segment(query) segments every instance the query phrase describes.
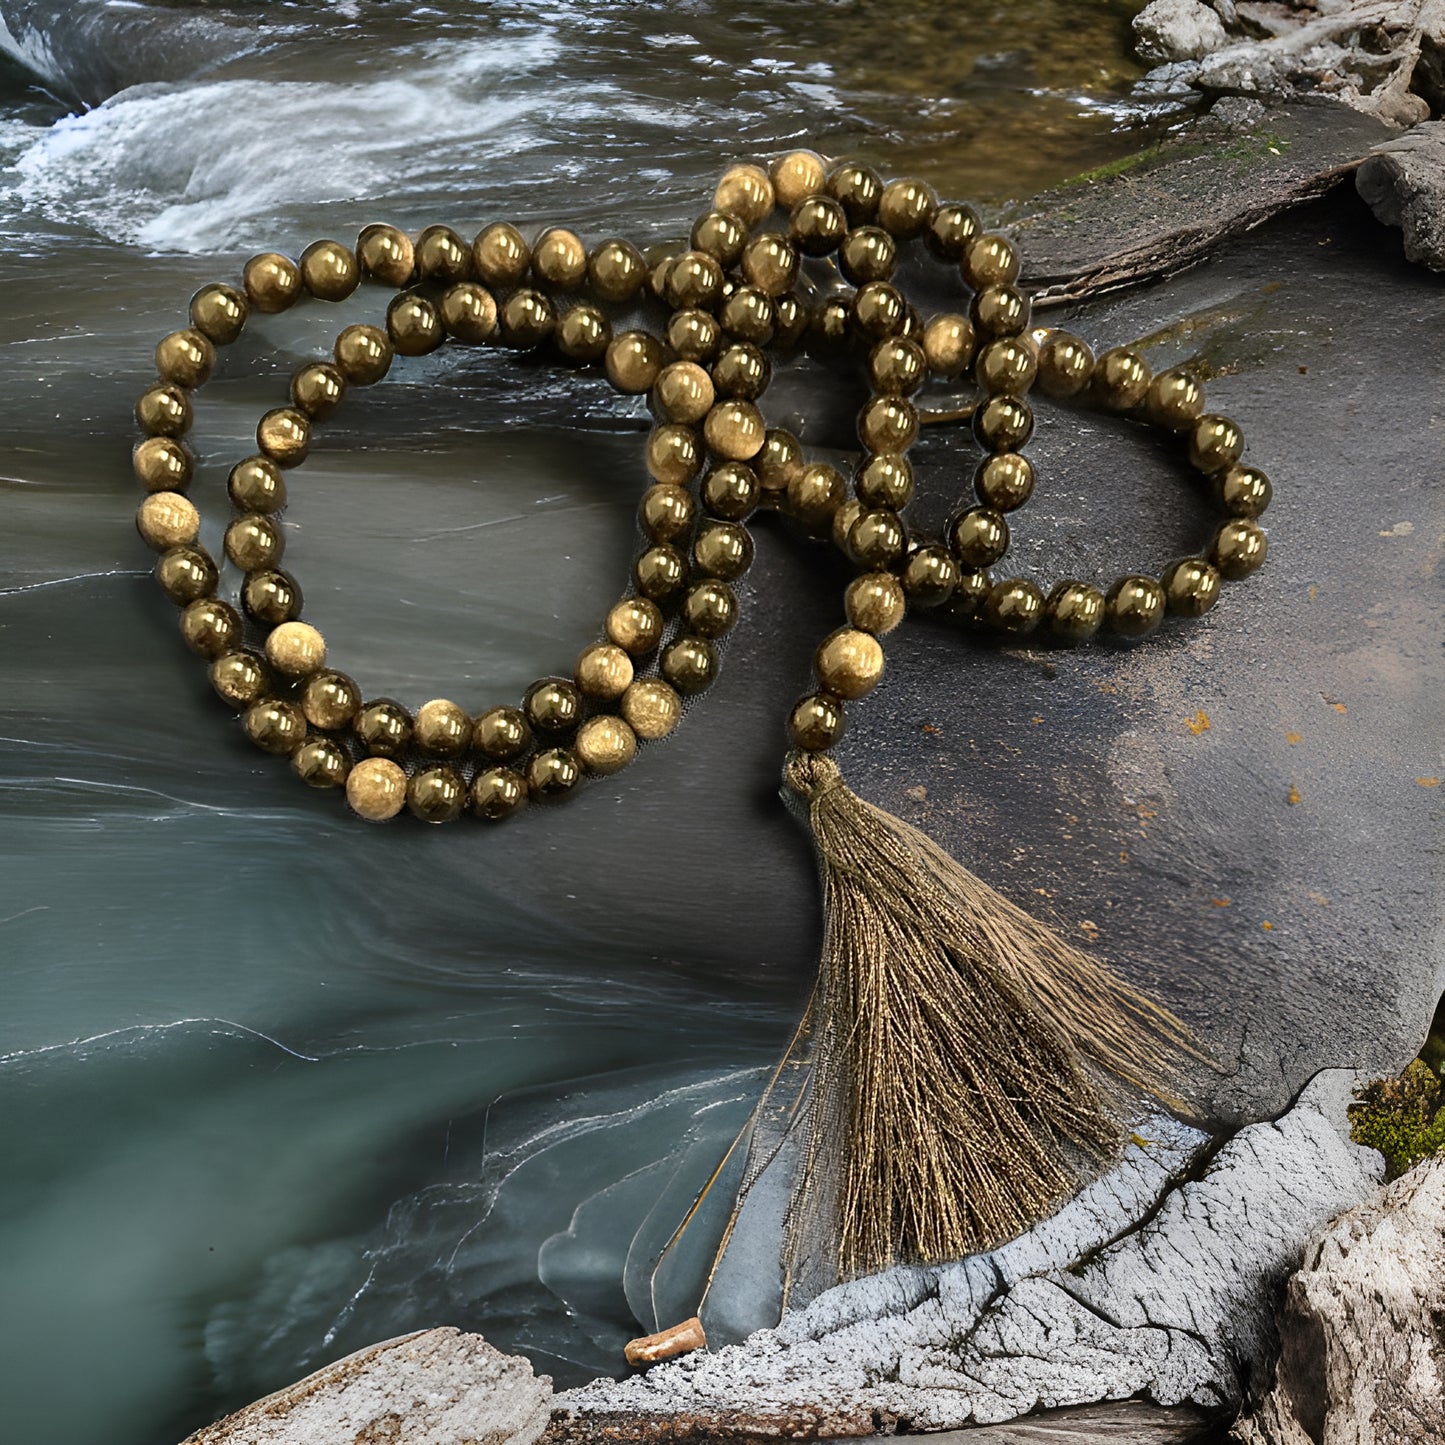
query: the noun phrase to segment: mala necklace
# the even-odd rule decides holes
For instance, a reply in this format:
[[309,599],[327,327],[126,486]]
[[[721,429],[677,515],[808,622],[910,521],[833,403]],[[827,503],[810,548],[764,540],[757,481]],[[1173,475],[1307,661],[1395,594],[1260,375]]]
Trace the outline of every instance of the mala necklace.
[[[748,521],[770,511],[837,549],[857,573],[843,592],[844,622],[817,646],[814,688],[789,710],[785,787],[807,812],[820,858],[827,923],[817,983],[794,1042],[733,1152],[745,1157],[728,1235],[765,1170],[792,1160],[781,1256],[785,1301],[897,1262],[936,1263],[990,1248],[1032,1225],[1117,1155],[1141,1092],[1166,1101],[1182,1056],[1201,1057],[1179,1020],[962,868],[919,831],[855,796],[828,754],[843,734],[846,707],[881,681],[884,637],[912,610],[1014,636],[1143,638],[1172,616],[1198,617],[1265,560],[1269,478],[1241,461],[1244,439],[1232,420],[1205,411],[1201,383],[1183,369],[1154,374],[1138,352],[1120,347],[1098,356],[1077,336],[1033,325],[1015,248],[965,205],[939,201],[930,186],[797,150],[770,165],[729,168],[684,251],[646,254],[620,238],[589,248],[572,231],[552,227],[530,242],[510,223],[489,224],[470,246],[451,228],[432,225],[415,240],[390,225],[367,226],[354,248],[318,240],[297,261],[267,252],[245,264],[242,288],[209,284],[191,298],[189,324],[157,345],[158,382],[138,400],[134,468],[146,491],[136,519],[187,641],[252,740],[315,788],[338,788],[362,819],[505,820],[530,800],[564,799],[590,774],[613,774],[678,725],[686,703],[713,683],[754,549]],[[575,368],[600,368],[619,393],[648,397],[653,416],[639,516],[644,539],[627,590],[573,668],[479,714],[443,698],[410,710],[334,669],[283,558],[287,471],[305,461],[313,434],[352,389],[379,383],[398,357],[425,355],[448,343],[541,352]],[[1031,498],[1036,474],[1023,452],[1035,425],[1027,394],[1034,388],[1059,401],[1089,404],[1176,435],[1224,514],[1203,552],[1100,588],[1068,578],[1046,591],[1028,579],[994,575],[1010,544],[1009,516]],[[340,302],[365,280],[396,288],[383,325],[347,325],[330,354],[291,376],[289,402],[259,419],[256,452],[231,468],[224,558],[241,573],[239,608],[221,597],[219,563],[199,544],[191,452],[192,396],[253,312],[278,313],[305,297]],[[850,480],[761,412],[775,359],[803,349],[826,361],[861,357],[869,394],[856,419],[861,452]],[[978,393],[966,412],[981,451],[973,492],[936,538],[908,526],[921,387],[972,375]],[[968,309],[922,317],[894,277],[913,242],[969,292]],[[697,1317],[628,1346],[629,1361],[645,1363],[706,1344]],[[661,1256],[665,1264],[696,1213],[696,1203]]]

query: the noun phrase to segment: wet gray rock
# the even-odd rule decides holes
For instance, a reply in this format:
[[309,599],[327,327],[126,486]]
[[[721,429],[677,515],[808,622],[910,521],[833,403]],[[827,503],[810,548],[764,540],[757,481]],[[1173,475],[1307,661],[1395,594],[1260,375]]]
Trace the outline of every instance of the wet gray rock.
[[1398,137],[1375,146],[1356,173],[1356,187],[1381,222],[1403,230],[1405,254],[1410,260],[1445,271],[1445,120],[1417,126]]
[[1138,54],[1146,61],[1157,63],[1200,59],[1227,43],[1227,34],[1218,13],[1200,0],[1152,0],[1132,21]]

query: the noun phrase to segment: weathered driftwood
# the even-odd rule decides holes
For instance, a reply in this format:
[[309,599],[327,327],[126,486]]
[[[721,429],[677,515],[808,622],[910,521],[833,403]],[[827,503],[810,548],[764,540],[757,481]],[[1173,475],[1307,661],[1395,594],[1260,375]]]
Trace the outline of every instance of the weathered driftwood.
[[1381,222],[1402,228],[1406,258],[1437,270],[1445,270],[1445,120],[1421,125],[1376,147],[1356,172],[1357,189]]
[[1201,1445],[1218,1438],[1218,1430],[1205,1415],[1191,1408],[1164,1409],[1137,1400],[1054,1411],[1003,1424],[929,1435],[925,1445]]

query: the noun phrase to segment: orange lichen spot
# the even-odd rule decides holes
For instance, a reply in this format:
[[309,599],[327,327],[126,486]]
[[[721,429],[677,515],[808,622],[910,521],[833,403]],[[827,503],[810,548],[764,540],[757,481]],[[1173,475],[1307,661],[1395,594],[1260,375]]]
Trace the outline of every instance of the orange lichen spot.
[[1423,776],[1417,777],[1416,782],[1418,786],[1426,788],[1433,788],[1441,785],[1441,779],[1436,776]]
[[943,730],[939,727],[935,725],[925,723],[922,730],[926,733],[932,735],[941,735]]
[[1196,736],[1208,731],[1212,725],[1209,715],[1201,708],[1192,719],[1186,719],[1186,726]]
[[1267,920],[1262,922],[1261,926],[1264,931],[1273,931],[1274,926],[1272,922]]
[[1127,863],[1129,860],[1129,854],[1127,849],[1121,849],[1119,853],[1119,858],[1122,863]]
[[1294,746],[1302,741],[1302,734],[1294,731],[1285,733],[1285,738],[1288,745]]
[[1342,715],[1346,714],[1348,710],[1346,704],[1342,702],[1326,699],[1330,707],[1338,713]]
[[1317,599],[1319,589],[1317,585],[1311,585],[1308,589],[1307,594],[1310,601],[1313,601]]
[[1031,718],[1031,723],[1034,725],[1040,725],[1044,723],[1045,719],[1041,716],[1035,716]]
[[1298,805],[1303,800],[1297,786],[1292,784],[1288,793],[1287,800],[1290,805]]
[[1216,897],[1211,899],[1212,905],[1219,908],[1225,908],[1232,906],[1232,900],[1227,897]]

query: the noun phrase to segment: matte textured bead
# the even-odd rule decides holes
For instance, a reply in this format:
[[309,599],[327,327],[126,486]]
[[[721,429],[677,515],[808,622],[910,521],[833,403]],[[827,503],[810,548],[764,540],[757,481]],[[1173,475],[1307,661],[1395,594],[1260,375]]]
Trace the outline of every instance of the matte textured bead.
[[579,728],[575,746],[576,753],[587,771],[600,775],[608,775],[621,770],[635,758],[638,739],[630,725],[622,718],[605,714],[591,717]]
[[476,720],[473,732],[473,748],[491,762],[510,762],[525,754],[533,746],[533,733],[524,711],[515,707],[499,706],[482,713]]
[[1210,559],[1224,578],[1235,580],[1248,576],[1262,565],[1267,555],[1267,534],[1253,521],[1244,517],[1227,521],[1218,531],[1211,545]]
[[620,709],[623,716],[639,738],[646,740],[655,740],[665,736],[675,728],[682,715],[682,703],[679,694],[669,683],[656,679],[647,679],[634,682],[623,696]]
[[348,804],[359,816],[369,821],[385,821],[399,814],[406,803],[407,779],[402,767],[388,758],[372,757],[358,762],[351,770],[346,780],[346,796]]
[[478,773],[473,781],[470,792],[470,807],[478,817],[488,821],[500,821],[512,815],[525,804],[527,796],[527,782],[523,775],[509,768],[493,768]]
[[1064,580],[1055,586],[1047,599],[1046,612],[1050,631],[1056,636],[1067,641],[1083,641],[1093,637],[1100,629],[1105,619],[1105,597],[1098,588],[1078,580]]
[[413,276],[415,265],[414,245],[404,231],[387,224],[373,224],[363,228],[358,237],[356,251],[358,266],[363,276],[397,289],[407,285]]
[[1155,630],[1163,619],[1165,611],[1165,593],[1159,582],[1150,577],[1130,575],[1120,578],[1106,594],[1105,605],[1106,621],[1111,631],[1120,636],[1132,639],[1142,637]]
[[1198,617],[1211,609],[1217,600],[1220,590],[1220,575],[1214,566],[1199,558],[1189,557],[1174,562],[1164,572],[1161,578],[1167,609],[1171,614],[1188,617]]
[[884,666],[883,649],[874,636],[857,628],[846,627],[835,630],[820,645],[814,659],[815,670],[823,689],[834,696],[847,700],[862,697],[872,690],[881,679]]
[[187,498],[175,492],[156,492],[145,497],[137,511],[137,528],[144,541],[154,550],[161,551],[195,542],[199,532],[200,518],[196,508]]
[[355,291],[360,282],[361,274],[357,259],[349,248],[336,241],[320,240],[309,245],[301,255],[299,267],[302,284],[309,293],[319,299],[334,302],[342,300]]
[[279,673],[289,678],[300,678],[316,672],[325,664],[327,650],[323,636],[315,627],[303,622],[294,621],[280,624],[268,634],[265,644],[265,654],[270,665]]
[[455,821],[462,815],[467,799],[467,785],[460,772],[450,767],[433,767],[418,772],[411,777],[407,789],[407,805],[413,816],[428,824],[440,824]]
[[387,698],[378,698],[364,706],[355,719],[354,730],[368,752],[377,756],[391,758],[403,755],[410,747],[413,734],[413,723],[411,715],[401,704]]
[[827,693],[815,693],[799,700],[790,712],[787,725],[789,739],[792,745],[805,751],[822,751],[837,745],[845,730],[845,716],[842,701]]
[[277,755],[287,756],[294,752],[306,738],[306,723],[298,707],[288,702],[272,698],[264,698],[250,705],[243,716],[243,726],[249,740],[263,751]]

